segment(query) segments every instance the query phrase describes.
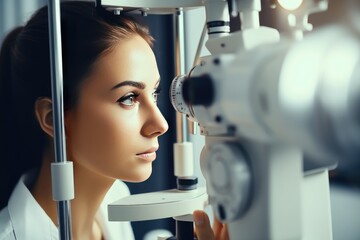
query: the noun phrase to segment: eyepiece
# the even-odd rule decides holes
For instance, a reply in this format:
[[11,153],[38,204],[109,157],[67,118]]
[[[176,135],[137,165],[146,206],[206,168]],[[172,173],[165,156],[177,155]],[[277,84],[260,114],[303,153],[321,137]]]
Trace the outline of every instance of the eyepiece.
[[214,86],[213,81],[209,75],[205,74],[198,77],[191,77],[185,80],[183,86],[183,91],[182,89],[184,101],[189,105],[202,105],[206,107],[210,106],[213,103],[215,96]]

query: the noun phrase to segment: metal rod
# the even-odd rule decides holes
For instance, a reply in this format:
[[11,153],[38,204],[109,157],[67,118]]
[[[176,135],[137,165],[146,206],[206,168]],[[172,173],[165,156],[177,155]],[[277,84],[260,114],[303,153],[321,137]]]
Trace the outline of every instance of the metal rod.
[[59,236],[61,240],[70,240],[72,239],[72,235],[71,218],[71,210],[70,201],[68,200],[64,201],[59,201],[57,202],[57,206],[59,225]]
[[[178,76],[185,74],[185,46],[184,23],[184,13],[179,9],[175,17],[175,52],[176,74]],[[185,222],[176,220],[176,240],[194,240],[194,235],[193,231],[194,231],[192,222]],[[176,125],[177,139],[177,143],[187,142],[188,137],[187,134],[187,120],[185,115],[178,112],[176,114]]]
[[[55,162],[62,163],[66,163],[66,149],[64,125],[63,102],[63,79],[62,56],[61,37],[60,14],[60,0],[48,0],[49,36],[50,52],[51,74],[52,101],[53,113],[54,137]],[[57,204],[59,228],[59,236],[61,240],[71,240],[71,215],[70,200],[65,200],[63,201],[58,201]]]
[[191,67],[195,67],[198,63],[199,65],[199,61],[203,45],[204,45],[204,42],[207,30],[206,24],[205,22],[202,32],[197,48],[193,63],[193,66]]
[[[184,41],[185,37],[184,32],[184,15],[182,11],[178,10],[177,14],[175,16],[175,45],[176,43],[175,50],[176,76],[177,74],[177,76],[185,74],[185,45]],[[187,120],[185,115],[177,112],[176,124],[177,136],[177,142],[179,143],[188,141],[187,140]]]
[[176,222],[176,226],[177,240],[194,240],[194,231],[193,222],[181,221],[177,220]]

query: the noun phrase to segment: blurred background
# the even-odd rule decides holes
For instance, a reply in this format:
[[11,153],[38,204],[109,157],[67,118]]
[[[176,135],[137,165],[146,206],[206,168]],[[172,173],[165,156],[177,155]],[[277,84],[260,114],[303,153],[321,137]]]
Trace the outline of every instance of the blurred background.
[[[146,182],[134,184],[127,183],[132,194],[176,188],[176,180],[173,169],[173,144],[176,140],[176,131],[175,112],[170,103],[167,91],[175,74],[174,34],[175,16],[171,15],[150,15],[146,17],[136,16],[140,21],[149,26],[151,32],[155,39],[154,51],[156,55],[161,76],[163,93],[159,100],[159,106],[169,124],[169,131],[160,138],[160,146],[157,159],[154,163],[152,176]],[[360,240],[360,169],[347,169],[340,164],[338,168],[330,172],[330,186],[333,232],[334,240]],[[12,28],[25,23],[36,9],[46,4],[47,0],[0,0],[0,42]],[[205,21],[205,14],[204,9],[196,9],[185,12],[185,49],[186,53],[185,64],[186,73],[191,69],[199,40]],[[314,26],[315,30],[325,25],[339,21],[346,15],[344,1],[334,0],[329,0],[329,8],[327,12],[311,15],[309,20]],[[262,10],[260,14],[261,25],[277,28],[281,33],[286,34],[288,30],[285,23],[285,12],[281,9],[271,9],[267,0],[263,0]],[[166,219],[132,223],[137,240],[143,239],[144,235],[153,229],[165,229],[175,233],[175,221],[170,218]],[[200,186],[206,185],[201,173],[198,159],[205,140],[199,135],[193,135],[189,137],[194,144],[195,171],[198,177]],[[240,18],[233,18],[231,24],[232,31],[238,30],[240,25]],[[207,49],[203,48],[200,56],[208,55]]]

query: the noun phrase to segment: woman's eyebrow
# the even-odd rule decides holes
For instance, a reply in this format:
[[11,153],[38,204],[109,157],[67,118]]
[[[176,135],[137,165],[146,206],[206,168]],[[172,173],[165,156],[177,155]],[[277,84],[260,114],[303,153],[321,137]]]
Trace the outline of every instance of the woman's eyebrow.
[[141,82],[132,81],[128,80],[129,81],[124,81],[120,83],[117,84],[110,89],[112,90],[125,86],[131,86],[141,89],[145,89],[146,85],[145,83]]

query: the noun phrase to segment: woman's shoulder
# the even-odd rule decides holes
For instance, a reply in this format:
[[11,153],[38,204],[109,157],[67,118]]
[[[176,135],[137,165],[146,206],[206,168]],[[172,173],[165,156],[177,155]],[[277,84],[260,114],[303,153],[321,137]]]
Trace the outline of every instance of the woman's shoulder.
[[7,206],[0,211],[0,240],[15,240],[13,225],[12,225],[8,209]]

